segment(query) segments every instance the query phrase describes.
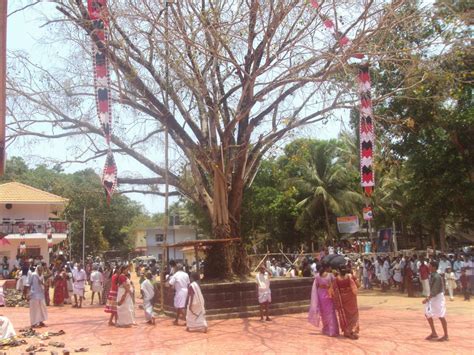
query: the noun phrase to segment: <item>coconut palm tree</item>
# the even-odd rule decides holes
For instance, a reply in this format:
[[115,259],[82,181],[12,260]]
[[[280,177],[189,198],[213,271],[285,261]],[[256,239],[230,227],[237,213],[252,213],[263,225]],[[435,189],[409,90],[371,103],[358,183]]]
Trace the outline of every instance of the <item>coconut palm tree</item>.
[[334,239],[335,231],[331,223],[333,215],[339,215],[349,213],[357,213],[363,202],[363,197],[361,193],[354,190],[351,186],[351,171],[343,164],[338,152],[338,142],[334,140],[327,141],[313,141],[309,148],[309,153],[303,162],[300,176],[287,180],[300,191],[302,197],[298,205],[302,208],[302,212],[297,221],[297,228],[302,226],[307,218],[314,219],[323,219],[326,231],[326,239]]

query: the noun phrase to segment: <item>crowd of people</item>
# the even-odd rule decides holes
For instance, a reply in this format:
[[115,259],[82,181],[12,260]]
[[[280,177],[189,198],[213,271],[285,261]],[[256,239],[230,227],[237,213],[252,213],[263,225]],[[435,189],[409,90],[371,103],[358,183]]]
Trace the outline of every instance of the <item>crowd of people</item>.
[[[459,254],[422,257],[416,254],[410,256],[400,255],[393,257],[380,255],[351,257],[339,255],[334,251],[325,250],[313,258],[296,258],[294,263],[288,264],[268,257],[255,278],[261,321],[271,321],[269,310],[272,301],[270,281],[272,277],[314,277],[309,314],[309,322],[316,326],[322,325],[322,333],[329,336],[337,336],[341,333],[349,339],[357,339],[359,335],[359,319],[357,301],[358,288],[371,289],[375,286],[386,292],[393,288],[413,298],[419,292],[424,298],[425,314],[432,332],[426,339],[448,340],[446,310],[444,291],[448,291],[449,299],[453,301],[456,290],[462,291],[465,300],[469,300],[473,285],[474,257]],[[97,294],[97,304],[105,306],[105,312],[109,314],[109,326],[130,327],[136,325],[135,310],[135,286],[131,276],[133,265],[127,262],[121,265],[108,264],[98,260],[88,260],[85,266],[81,263],[72,263],[60,258],[50,265],[31,260],[21,260],[8,274],[17,279],[17,287],[24,299],[29,301],[31,327],[44,327],[48,318],[47,305],[62,306],[69,304],[76,308],[82,308],[88,284],[91,292],[90,305]],[[207,331],[205,301],[200,286],[201,274],[171,260],[166,271],[166,287],[174,288],[175,326],[184,319],[187,331]],[[155,280],[160,271],[155,261],[135,264],[146,323],[155,325],[154,302],[157,288]],[[439,318],[445,334],[439,339],[433,323],[433,318]],[[10,334],[11,326],[3,316],[0,321],[3,333]],[[344,262],[336,266],[327,261],[336,256]],[[49,296],[51,286],[54,290],[52,301]]]
[[[94,260],[87,260],[85,266],[81,263],[70,263],[62,257],[49,266],[39,260],[29,259],[19,259],[18,264],[13,267],[8,276],[17,280],[16,286],[23,299],[29,302],[31,328],[38,328],[45,327],[48,316],[47,307],[70,305],[74,308],[82,308],[87,286],[90,285],[90,304],[93,305],[96,296],[97,304],[105,306],[104,311],[109,314],[109,325],[120,327],[129,327],[137,325],[135,315],[136,301],[136,287],[131,277],[134,264],[127,262],[120,264],[102,262],[98,259]],[[204,299],[199,285],[200,279],[200,274],[195,272],[185,272],[182,264],[170,261],[166,277],[166,286],[174,288],[175,292],[175,306],[177,310],[175,324],[179,323],[180,315],[186,320],[187,331],[207,331],[207,323],[205,317]],[[139,279],[139,291],[143,300],[143,308],[147,324],[155,325],[154,303],[156,290],[156,276],[160,272],[155,260],[149,263],[139,263],[135,265]],[[0,319],[5,329],[6,334],[7,319]],[[50,300],[50,288],[54,297]]]
[[474,282],[474,257],[460,254],[452,254],[448,256],[444,254],[437,256],[422,257],[415,254],[411,256],[407,256],[400,255],[395,257],[385,256],[378,256],[370,258],[358,259],[355,263],[355,267],[357,271],[358,277],[362,282],[364,289],[372,289],[374,285],[380,286],[382,292],[387,292],[390,288],[395,288],[402,293],[406,292],[409,297],[415,297],[419,292],[423,296],[428,296],[430,292],[429,281],[430,270],[429,266],[432,261],[437,261],[439,266],[437,271],[443,280],[444,286],[448,292],[450,300],[453,301],[455,292],[464,294],[464,300],[470,300],[470,296]]

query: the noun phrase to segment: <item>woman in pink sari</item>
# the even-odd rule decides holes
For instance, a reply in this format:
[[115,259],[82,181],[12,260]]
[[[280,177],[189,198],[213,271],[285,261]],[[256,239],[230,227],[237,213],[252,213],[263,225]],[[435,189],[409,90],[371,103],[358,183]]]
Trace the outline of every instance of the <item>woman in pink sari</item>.
[[320,320],[322,320],[322,333],[329,336],[339,336],[339,330],[333,300],[330,292],[334,278],[330,271],[330,267],[326,264],[321,264],[320,271],[316,276],[313,283],[311,298],[311,303],[308,318],[309,322],[315,326],[319,327]]

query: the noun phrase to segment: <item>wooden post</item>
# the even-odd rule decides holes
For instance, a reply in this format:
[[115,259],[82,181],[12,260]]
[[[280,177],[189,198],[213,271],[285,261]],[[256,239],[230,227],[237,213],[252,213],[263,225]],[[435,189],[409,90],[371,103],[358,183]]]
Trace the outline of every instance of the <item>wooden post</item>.
[[7,38],[7,14],[8,0],[0,0],[0,176],[4,174],[6,159],[6,52],[7,44],[6,46]]

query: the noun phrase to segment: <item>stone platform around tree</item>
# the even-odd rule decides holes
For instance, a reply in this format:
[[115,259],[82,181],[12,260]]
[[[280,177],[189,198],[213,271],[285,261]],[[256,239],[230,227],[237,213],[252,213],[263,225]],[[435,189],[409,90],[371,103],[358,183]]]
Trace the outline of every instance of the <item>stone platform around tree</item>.
[[[205,301],[206,307],[206,311],[208,319],[219,319],[242,318],[257,316],[259,311],[257,288],[255,281],[237,281],[231,282],[201,283],[201,288]],[[277,315],[297,313],[306,311],[309,307],[309,303],[313,278],[273,278],[271,281],[272,302],[271,307],[271,315]],[[166,287],[164,296],[165,302],[164,306],[165,314],[170,316],[174,316],[174,309],[173,305],[174,289]],[[155,299],[155,306],[157,310],[161,307],[159,291]]]

